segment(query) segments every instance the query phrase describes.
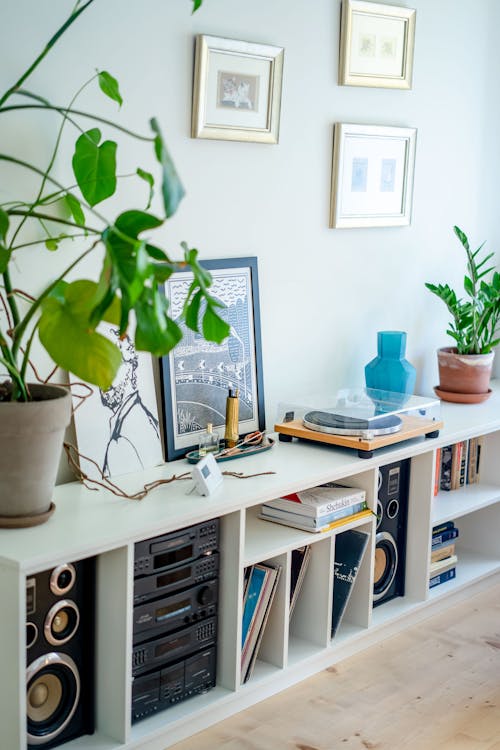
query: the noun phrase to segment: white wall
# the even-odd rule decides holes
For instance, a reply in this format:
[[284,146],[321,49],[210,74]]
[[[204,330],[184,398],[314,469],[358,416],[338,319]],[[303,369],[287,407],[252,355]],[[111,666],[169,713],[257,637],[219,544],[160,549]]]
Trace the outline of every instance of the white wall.
[[[497,177],[500,159],[498,137],[500,65],[496,45],[500,13],[497,0],[413,0],[417,13],[413,88],[410,92],[337,86],[340,0],[207,0],[193,17],[189,0],[95,0],[35,75],[32,84],[53,101],[64,104],[98,66],[118,76],[125,101],[120,117],[134,128],[145,131],[151,115],[159,117],[188,195],[163,234],[165,245],[174,250],[184,238],[207,259],[254,255],[258,256],[267,424],[273,426],[277,402],[317,399],[318,405],[328,405],[339,387],[364,385],[363,365],[375,355],[377,329],[402,329],[408,332],[407,358],[417,366],[417,392],[430,395],[437,380],[436,347],[451,343],[445,336],[446,310],[424,287],[425,280],[461,284],[465,261],[451,227],[457,223],[476,245],[486,239],[491,250],[500,245],[497,202]],[[190,139],[190,123],[194,36],[197,32],[285,47],[280,145]],[[410,126],[418,128],[412,224],[408,228],[328,229],[333,122]],[[2,91],[15,79],[73,6],[72,0],[2,0],[0,30]],[[2,130],[2,140],[18,139],[27,155],[48,150],[52,129],[45,118],[28,127],[16,119]],[[23,286],[38,285],[53,257],[43,250],[29,253],[20,264]],[[152,166],[133,142],[121,147],[130,166]],[[89,92],[83,102],[114,117],[116,109]],[[0,179],[0,201],[7,193],[5,182]]]

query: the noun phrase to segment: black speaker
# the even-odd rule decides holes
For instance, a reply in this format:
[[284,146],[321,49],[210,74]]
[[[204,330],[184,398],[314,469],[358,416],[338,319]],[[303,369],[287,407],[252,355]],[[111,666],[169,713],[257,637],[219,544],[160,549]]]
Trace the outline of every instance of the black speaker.
[[410,464],[410,459],[380,467],[379,472],[377,510],[377,520],[374,571],[373,606],[377,606],[396,597],[404,595],[407,522]]
[[27,721],[27,747],[51,748],[84,734],[91,734],[94,730],[94,687],[95,557],[77,562],[64,564],[26,578],[26,636],[27,658],[26,687]]

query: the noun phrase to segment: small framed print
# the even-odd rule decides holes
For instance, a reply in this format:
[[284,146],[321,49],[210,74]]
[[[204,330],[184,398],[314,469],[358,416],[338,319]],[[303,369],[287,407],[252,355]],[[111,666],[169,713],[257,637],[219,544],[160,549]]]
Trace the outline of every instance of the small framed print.
[[175,272],[165,283],[165,293],[170,301],[170,314],[180,321],[184,339],[166,356],[162,357],[160,363],[163,397],[165,449],[167,462],[179,458],[198,447],[200,438],[210,422],[221,439],[224,435],[228,390],[238,390],[239,415],[238,432],[240,436],[265,428],[264,400],[257,257],[245,257],[219,260],[205,260],[200,263],[212,276],[211,294],[219,300],[225,309],[220,312],[230,325],[230,335],[221,345],[206,341],[201,335],[193,333],[180,318],[193,275],[188,269]]
[[416,11],[409,8],[370,2],[363,0],[342,0],[341,33],[339,71],[339,85],[411,89],[416,16]]
[[284,49],[279,47],[203,35],[198,35],[196,41],[192,120],[192,137],[199,138],[278,143]]
[[411,216],[416,137],[416,129],[399,127],[358,125],[354,124],[336,123],[334,129],[330,219],[330,228],[397,226],[410,224]]

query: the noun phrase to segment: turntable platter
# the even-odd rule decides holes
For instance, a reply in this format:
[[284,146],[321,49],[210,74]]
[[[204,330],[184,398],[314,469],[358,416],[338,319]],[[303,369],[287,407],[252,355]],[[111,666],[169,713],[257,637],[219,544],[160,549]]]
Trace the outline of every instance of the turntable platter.
[[389,415],[383,415],[366,419],[358,418],[345,415],[316,410],[308,412],[303,419],[304,426],[312,430],[328,434],[341,435],[356,436],[368,438],[396,433],[400,431],[402,427],[402,419],[398,416],[393,414]]

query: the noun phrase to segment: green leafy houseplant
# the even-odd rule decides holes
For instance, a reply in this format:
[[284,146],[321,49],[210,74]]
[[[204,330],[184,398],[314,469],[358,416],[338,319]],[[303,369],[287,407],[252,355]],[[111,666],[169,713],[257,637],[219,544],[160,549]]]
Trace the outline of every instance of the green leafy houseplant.
[[[45,165],[34,164],[11,154],[0,152],[0,161],[32,174],[38,181],[32,196],[21,195],[0,205],[0,271],[3,281],[0,290],[0,367],[10,378],[0,387],[0,401],[28,401],[30,397],[27,375],[33,341],[36,335],[54,363],[80,378],[105,390],[111,385],[121,361],[120,349],[97,331],[102,320],[117,325],[121,336],[125,335],[133,312],[136,322],[135,347],[156,356],[166,355],[182,338],[180,326],[169,315],[169,302],[163,291],[163,284],[174,271],[187,267],[193,272],[193,279],[183,312],[186,325],[210,340],[220,343],[228,334],[228,325],[218,314],[219,303],[210,293],[211,276],[199,264],[196,250],[183,243],[183,260],[176,262],[149,237],[175,213],[184,195],[184,190],[155,118],[150,121],[151,135],[143,135],[132,132],[120,124],[76,108],[76,95],[67,106],[51,103],[43,96],[25,88],[25,83],[63,34],[95,0],[78,0],[71,14],[24,73],[0,98],[0,116],[6,118],[11,112],[55,112],[60,118],[53,149]],[[150,210],[156,180],[149,169],[137,166],[138,195],[147,195],[143,205],[125,210],[111,220],[106,218],[101,210],[101,204],[116,193],[120,179],[117,175],[117,142],[102,137],[101,126],[115,128],[125,136],[152,144],[156,168],[161,174],[161,215]],[[29,246],[38,245],[41,252],[68,249],[77,238],[88,245],[36,296],[13,286],[11,270],[17,254]],[[57,179],[55,169],[63,132],[68,127],[74,128],[77,134],[72,161],[73,181],[65,185]],[[78,264],[100,248],[105,252],[96,256],[96,262],[103,263],[97,280],[82,278],[73,280]],[[93,77],[106,97],[121,105],[122,99],[117,80],[105,70]],[[193,13],[203,0],[193,0]]]
[[457,354],[474,355],[490,353],[500,340],[498,334],[500,315],[500,274],[491,266],[486,266],[495,254],[491,253],[482,258],[480,254],[484,246],[484,242],[475,251],[471,250],[467,236],[455,225],[454,231],[466,253],[467,261],[467,272],[464,278],[465,299],[460,296],[446,284],[435,285],[431,283],[424,284],[430,291],[443,301],[452,317],[446,333],[454,339]]

